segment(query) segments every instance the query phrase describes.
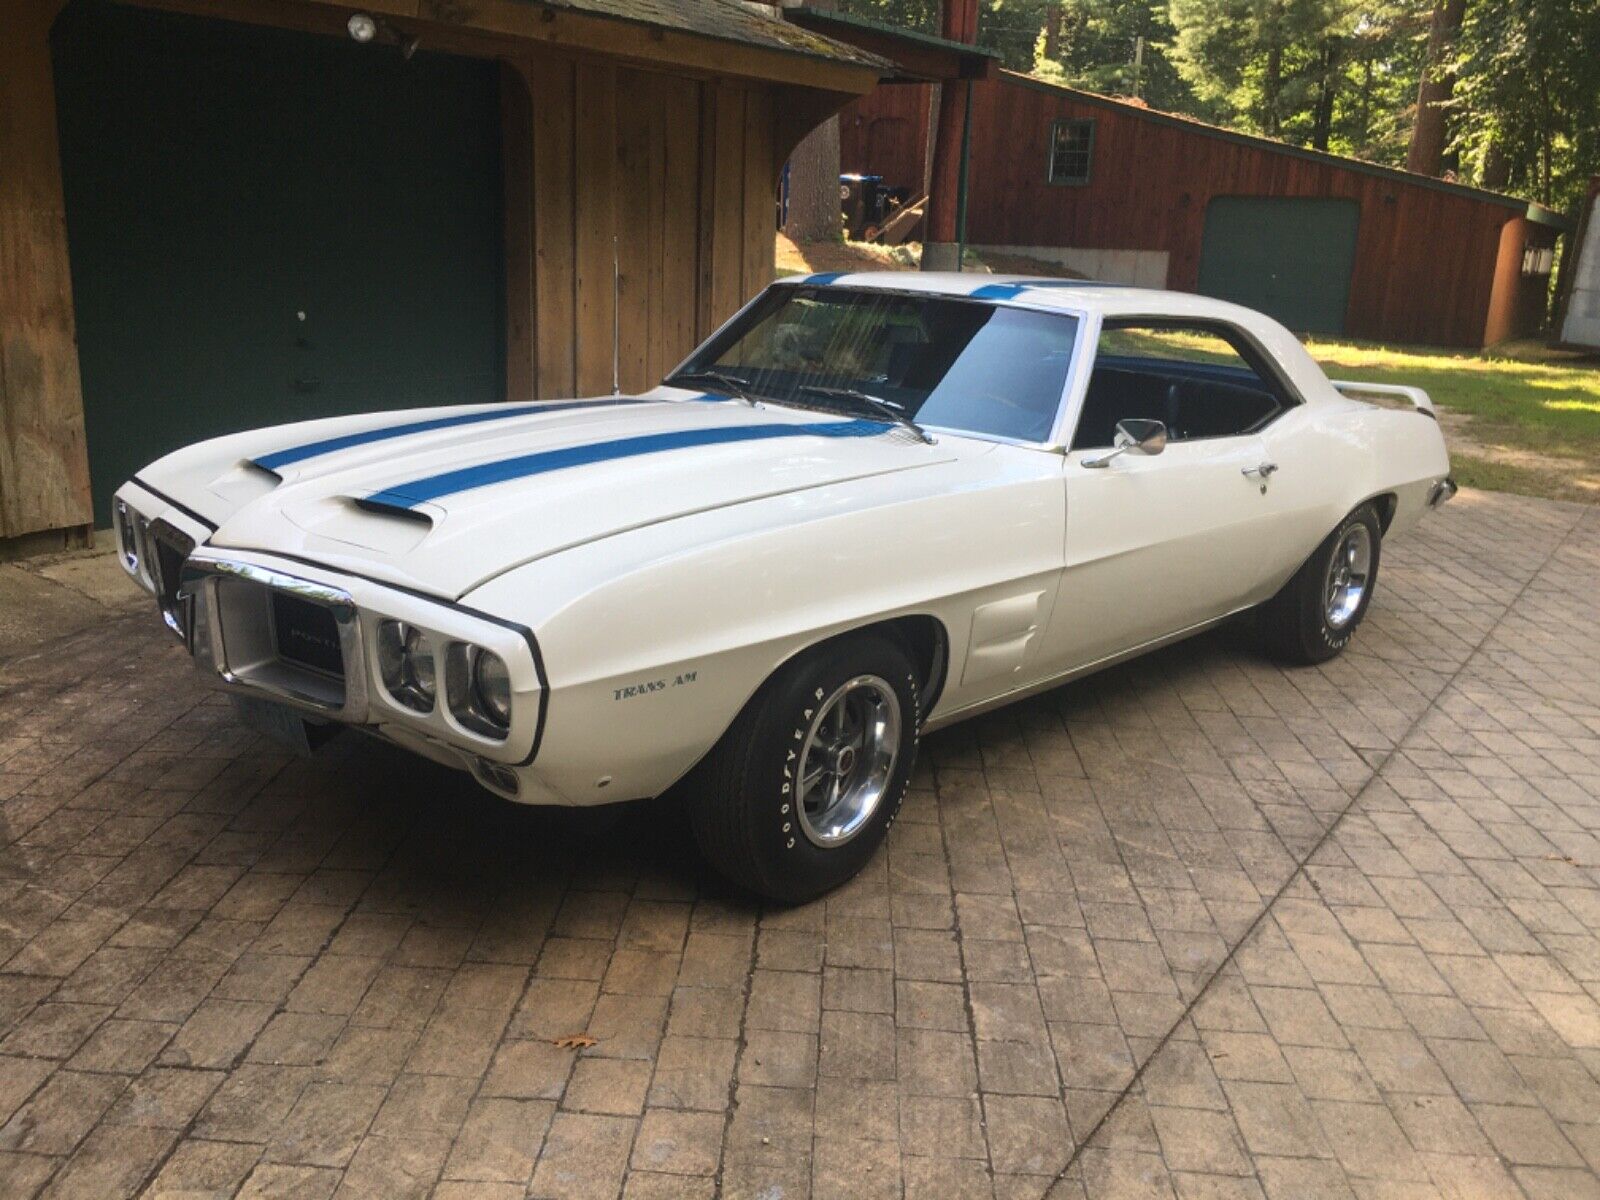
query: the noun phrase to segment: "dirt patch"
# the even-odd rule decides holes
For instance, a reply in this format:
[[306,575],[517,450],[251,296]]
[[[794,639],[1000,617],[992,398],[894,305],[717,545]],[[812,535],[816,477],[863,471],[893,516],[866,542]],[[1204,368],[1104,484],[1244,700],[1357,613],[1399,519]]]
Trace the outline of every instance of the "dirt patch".
[[[852,241],[808,243],[797,243],[780,233],[775,243],[775,271],[778,276],[822,272],[869,272],[919,269],[921,244],[908,243],[895,247]],[[1084,277],[1057,263],[1014,254],[978,253],[967,250],[963,270],[982,273],[1077,279]]]
[[869,243],[844,241],[836,242],[796,243],[780,232],[775,243],[775,271],[778,276],[806,273],[835,272],[852,273],[916,269],[920,260],[920,245],[913,244],[894,249]]
[[994,274],[1003,274],[1068,279],[1087,279],[1088,277],[1073,271],[1059,263],[1021,255],[1000,253],[988,249],[977,256]]
[[1496,435],[1495,427],[1471,415],[1440,408],[1435,411],[1443,429],[1458,481],[1474,486],[1513,491],[1553,499],[1600,502],[1600,464],[1582,456],[1557,455],[1515,445]]

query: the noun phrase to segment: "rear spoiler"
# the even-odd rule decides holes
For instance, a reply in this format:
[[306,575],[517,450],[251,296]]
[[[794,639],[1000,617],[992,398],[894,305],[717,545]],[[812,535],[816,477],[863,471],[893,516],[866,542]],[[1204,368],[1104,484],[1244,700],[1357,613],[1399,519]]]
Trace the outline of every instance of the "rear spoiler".
[[1433,402],[1424,390],[1414,387],[1360,382],[1330,381],[1333,387],[1347,398],[1385,408],[1415,411],[1437,420]]

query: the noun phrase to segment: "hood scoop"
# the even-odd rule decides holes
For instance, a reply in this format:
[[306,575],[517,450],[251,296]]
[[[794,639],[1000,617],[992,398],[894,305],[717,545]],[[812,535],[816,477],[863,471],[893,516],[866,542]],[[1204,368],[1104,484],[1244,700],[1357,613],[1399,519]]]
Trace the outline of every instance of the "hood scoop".
[[286,519],[305,532],[321,538],[385,555],[400,555],[415,549],[433,530],[434,520],[427,512],[393,505],[376,499],[345,496],[332,496],[305,501],[286,507],[283,514]]
[[208,484],[210,492],[229,503],[232,509],[240,508],[274,491],[283,481],[278,473],[251,460],[241,460]]
[[346,500],[358,510],[378,516],[420,525],[425,528],[431,528],[434,520],[426,513],[416,509],[391,503],[376,497],[368,497],[360,498],[346,497]]

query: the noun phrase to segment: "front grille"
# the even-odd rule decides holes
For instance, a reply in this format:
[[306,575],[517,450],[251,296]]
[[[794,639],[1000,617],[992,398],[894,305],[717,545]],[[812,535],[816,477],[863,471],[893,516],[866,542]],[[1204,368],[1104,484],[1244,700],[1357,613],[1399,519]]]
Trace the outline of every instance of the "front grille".
[[271,594],[271,609],[275,644],[279,657],[285,661],[336,678],[342,678],[344,673],[343,655],[338,627],[333,612],[327,607],[275,589]]

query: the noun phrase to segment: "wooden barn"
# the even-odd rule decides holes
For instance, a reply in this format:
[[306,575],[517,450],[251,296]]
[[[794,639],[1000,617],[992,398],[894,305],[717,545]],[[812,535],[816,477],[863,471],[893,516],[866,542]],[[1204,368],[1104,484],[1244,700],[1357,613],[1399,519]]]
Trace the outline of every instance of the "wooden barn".
[[777,178],[793,144],[892,67],[884,58],[783,21],[779,9],[721,0],[140,0],[7,0],[0,66],[0,557],[81,542],[106,519],[112,490],[142,464],[176,447],[220,432],[366,409],[600,393],[612,389],[614,328],[623,389],[647,387],[771,278]]
[[[1545,317],[1554,245],[1566,222],[1560,216],[1525,200],[1233,132],[1122,101],[1002,72],[973,84],[964,243],[1057,263],[1085,277],[1207,293],[1267,311],[1297,330],[1371,339],[1475,348],[1538,331]],[[840,114],[843,170],[882,175],[887,183],[916,187],[925,177],[929,88],[879,88]]]

